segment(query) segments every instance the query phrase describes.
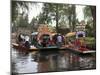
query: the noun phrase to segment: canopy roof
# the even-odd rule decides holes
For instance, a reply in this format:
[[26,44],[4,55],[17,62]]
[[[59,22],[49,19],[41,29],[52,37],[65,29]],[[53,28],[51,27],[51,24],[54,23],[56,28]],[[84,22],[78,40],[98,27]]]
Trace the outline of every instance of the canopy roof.
[[37,35],[38,33],[39,32],[34,32],[30,35]]
[[83,31],[79,31],[76,33],[76,37],[77,39],[80,34],[84,36],[81,37],[85,37],[86,33]]
[[65,37],[69,37],[77,35],[76,34],[76,32],[70,32],[66,34]]

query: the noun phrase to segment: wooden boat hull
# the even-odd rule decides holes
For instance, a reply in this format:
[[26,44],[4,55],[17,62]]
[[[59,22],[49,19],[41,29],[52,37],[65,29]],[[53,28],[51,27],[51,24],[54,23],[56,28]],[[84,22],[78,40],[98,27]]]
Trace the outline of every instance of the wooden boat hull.
[[24,46],[19,45],[19,44],[14,43],[12,44],[13,48],[20,50],[25,50],[29,51],[38,50],[37,48],[27,48]]
[[47,47],[41,48],[27,48],[23,46],[21,46],[17,44],[12,44],[15,49],[21,50],[34,51],[52,51],[65,50],[71,51],[78,54],[92,54],[97,52],[94,50],[84,50],[84,51],[72,48],[67,47],[59,48],[55,47],[57,46],[52,47],[48,47],[47,49]]
[[29,48],[24,47],[26,46],[21,46],[18,44],[13,43],[12,46],[13,44],[13,48],[20,50],[24,50],[33,51],[44,51],[42,50],[46,51],[53,50],[57,50],[59,49],[55,46],[49,47],[37,48],[34,47],[33,49],[33,47]]
[[84,50],[82,50],[71,48],[67,47],[65,48],[61,48],[61,50],[68,50],[78,54],[83,54],[81,55],[85,54],[83,55],[88,54],[92,54],[97,52],[94,50],[86,50],[88,49]]

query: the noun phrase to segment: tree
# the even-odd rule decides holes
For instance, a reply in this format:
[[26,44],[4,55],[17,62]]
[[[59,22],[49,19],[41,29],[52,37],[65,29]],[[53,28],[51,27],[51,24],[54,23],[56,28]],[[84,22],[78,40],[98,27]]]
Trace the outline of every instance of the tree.
[[90,6],[91,11],[93,19],[93,27],[94,29],[93,28],[94,32],[94,36],[96,39],[96,6]]
[[17,26],[20,27],[27,27],[29,25],[28,22],[28,15],[27,15],[23,17],[22,13],[21,15],[20,13],[19,19],[17,23],[18,23]]
[[56,30],[58,33],[58,22],[59,18],[58,20],[59,13],[58,10],[59,12],[59,7],[57,3],[56,5],[56,18],[55,16],[56,20]]
[[72,31],[76,30],[75,29],[76,21],[76,14],[75,5],[72,5]]
[[29,12],[32,8],[33,6],[37,6],[37,3],[36,2],[32,2],[20,1],[11,1],[12,8],[11,9],[11,16],[12,14],[11,18],[13,26],[12,24],[12,30],[16,32],[17,31],[22,27],[23,28],[24,27],[28,27],[25,29],[30,29],[31,31],[31,26],[28,25],[30,25],[28,20],[28,16]]
[[22,9],[22,13],[25,13],[26,10],[28,10],[28,3],[27,3],[23,1],[18,2],[20,1],[11,1],[12,7],[11,5],[12,9],[11,7],[12,15],[12,22],[14,22],[18,16],[20,12],[20,9]]
[[54,14],[53,11],[54,13],[54,8],[53,4],[48,3],[44,3],[42,8],[43,12],[38,15],[40,16],[37,16],[38,20],[39,20],[38,23],[39,23],[42,24],[40,23],[47,24],[51,23],[52,19],[52,14]]
[[90,24],[92,23],[93,26],[92,28],[93,32],[92,34],[94,34],[94,38],[96,36],[95,32],[96,34],[96,7],[94,6],[86,6],[84,9],[84,16],[86,20],[87,18],[87,22],[91,22],[91,23],[87,23]]
[[[44,3],[42,10],[43,8],[43,12],[39,14],[41,15],[38,16],[39,20],[38,18],[39,22],[39,23],[50,24],[51,23],[52,25],[55,20],[56,24],[56,31],[59,32],[59,28],[61,27],[61,29],[63,25],[64,26],[67,28],[68,26],[68,24],[71,29],[71,31],[74,31],[75,26],[76,22],[75,24],[76,18],[76,12],[75,5],[68,5],[62,4],[58,4]],[[69,21],[69,25],[68,23]]]
[[18,1],[11,1],[12,7],[11,9],[12,13],[12,17],[11,15],[12,19],[11,17],[12,21],[12,22],[17,21],[17,18],[19,18],[20,13],[24,18],[26,15],[28,20],[28,15],[29,11],[33,5],[36,6],[38,4],[34,2]]
[[57,4],[45,3],[43,7],[43,11],[44,12],[40,13],[39,18],[39,23],[42,23],[40,22],[48,24],[53,22],[51,21],[56,21],[56,31],[58,32],[59,27],[57,26],[59,26],[60,12],[60,11],[62,7],[60,4]]

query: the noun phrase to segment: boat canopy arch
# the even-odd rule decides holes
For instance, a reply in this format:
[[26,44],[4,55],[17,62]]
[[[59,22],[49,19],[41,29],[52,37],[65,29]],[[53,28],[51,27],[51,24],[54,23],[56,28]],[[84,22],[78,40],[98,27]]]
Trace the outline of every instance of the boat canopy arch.
[[83,31],[80,31],[76,32],[76,38],[83,37],[87,36],[85,35],[87,34]]
[[32,35],[35,36],[33,35],[38,35],[38,32],[34,32],[30,34]]
[[44,35],[49,35],[51,40],[52,38],[51,39],[52,35],[52,34],[48,26],[49,25],[41,24],[38,29],[37,32],[38,30],[38,34],[37,39],[40,40],[41,36]]

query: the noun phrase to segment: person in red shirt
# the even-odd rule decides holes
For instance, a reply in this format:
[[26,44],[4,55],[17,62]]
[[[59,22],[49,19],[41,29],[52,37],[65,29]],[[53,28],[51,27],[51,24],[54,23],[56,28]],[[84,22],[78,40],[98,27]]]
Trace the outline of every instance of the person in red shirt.
[[81,43],[79,38],[77,38],[74,43],[75,45],[75,47],[80,48]]

